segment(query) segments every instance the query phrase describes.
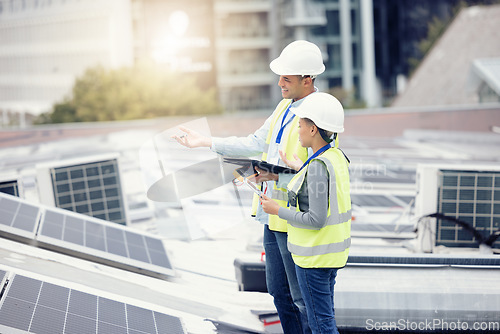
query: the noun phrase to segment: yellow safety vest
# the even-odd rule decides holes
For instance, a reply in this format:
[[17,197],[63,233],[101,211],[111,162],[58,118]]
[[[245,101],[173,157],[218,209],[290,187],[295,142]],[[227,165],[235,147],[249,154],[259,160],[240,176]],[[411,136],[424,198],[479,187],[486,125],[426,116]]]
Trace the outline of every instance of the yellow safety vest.
[[[327,218],[326,224],[321,228],[303,225],[292,221],[288,221],[288,248],[296,265],[305,268],[343,268],[347,261],[351,239],[350,235],[351,225],[351,207],[348,163],[344,155],[336,146],[329,149],[313,160],[319,160],[326,164],[329,177],[329,196]],[[309,165],[298,173],[289,183],[288,188],[291,197],[298,194],[306,178]],[[291,201],[296,203],[296,210],[300,211],[297,201]]]
[[[289,158],[296,154],[303,161],[307,160],[308,155],[307,148],[302,147],[299,141],[298,128],[299,117],[295,117],[289,125],[289,129],[283,134],[282,143],[285,143],[284,151]],[[272,139],[273,130],[277,123],[281,118],[288,107],[292,103],[292,99],[283,99],[276,108],[266,139],[266,149],[264,149],[261,159],[263,161],[267,161],[268,149]],[[287,207],[288,199],[287,189],[283,188],[278,188],[275,181],[270,197],[276,201],[281,207]],[[268,222],[269,229],[274,231],[287,232],[287,221],[280,218],[276,215],[269,215]],[[252,215],[255,216],[259,202],[259,198],[255,193],[254,196],[252,206]]]

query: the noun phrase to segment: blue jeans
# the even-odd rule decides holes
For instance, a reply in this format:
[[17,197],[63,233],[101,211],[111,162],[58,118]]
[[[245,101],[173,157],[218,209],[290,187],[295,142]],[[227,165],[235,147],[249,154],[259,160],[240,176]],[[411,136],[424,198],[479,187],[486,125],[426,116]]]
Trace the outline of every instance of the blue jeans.
[[284,333],[287,334],[298,333],[296,334],[311,333],[307,321],[306,308],[303,299],[301,295],[294,264],[291,254],[288,250],[287,245],[287,232],[281,232],[271,231],[266,223],[264,230],[264,247],[266,254],[266,280],[268,292],[273,296],[274,301]]
[[296,270],[299,286],[306,305],[308,319],[309,325],[313,333],[322,334],[329,334],[334,333],[338,334],[338,330],[336,324],[334,308],[334,286],[337,273],[337,269],[331,268],[302,268],[296,265]]

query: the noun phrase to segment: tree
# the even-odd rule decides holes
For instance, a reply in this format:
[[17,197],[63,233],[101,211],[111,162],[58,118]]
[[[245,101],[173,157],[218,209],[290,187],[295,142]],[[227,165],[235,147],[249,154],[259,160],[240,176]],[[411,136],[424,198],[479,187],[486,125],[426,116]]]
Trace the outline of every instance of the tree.
[[52,112],[44,115],[38,119],[38,123],[53,123],[66,122],[127,120],[175,115],[211,114],[221,112],[221,107],[217,101],[215,88],[203,92],[197,85],[193,78],[182,74],[160,69],[150,65],[140,65],[132,67],[113,70],[107,70],[100,66],[90,68],[81,76],[76,79],[72,91],[72,97],[54,105]]
[[77,122],[79,121],[76,115],[76,109],[70,100],[66,99],[59,103],[57,103],[53,106],[53,110],[54,111],[40,114],[33,122],[35,124],[62,123],[71,122]]
[[443,18],[434,17],[428,24],[427,36],[418,43],[418,49],[422,57],[418,58],[412,58],[408,59],[410,76],[414,72],[421,62],[423,58],[429,52],[432,47],[439,39],[446,30],[453,20],[463,8],[470,6],[484,4],[486,5],[491,4],[500,4],[500,0],[461,0],[453,7],[451,15]]

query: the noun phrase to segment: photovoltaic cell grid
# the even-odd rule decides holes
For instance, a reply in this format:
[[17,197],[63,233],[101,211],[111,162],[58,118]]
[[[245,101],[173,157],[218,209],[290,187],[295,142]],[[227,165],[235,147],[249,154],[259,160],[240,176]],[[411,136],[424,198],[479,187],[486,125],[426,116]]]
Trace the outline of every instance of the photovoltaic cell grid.
[[105,220],[121,224],[126,224],[126,218],[122,190],[121,192],[118,164],[116,159],[89,163],[65,167],[54,168],[50,169],[53,186],[55,201],[57,207],[84,214]]
[[43,334],[52,334],[56,333],[67,334],[144,334],[185,333],[181,320],[177,317],[94,295],[20,275],[15,275],[13,280],[9,283],[8,290],[0,309],[0,325],[32,333]]
[[[448,216],[456,218],[471,225],[486,238],[500,228],[500,172],[457,171],[455,170],[441,170],[439,177],[438,202],[438,212]],[[473,236],[461,227],[450,221],[437,219],[437,233],[436,244],[454,247],[479,247]],[[496,241],[493,246],[496,248],[500,248],[500,241]]]
[[10,195],[19,197],[19,191],[18,182],[16,181],[6,181],[4,182],[0,182],[0,192],[5,193]]
[[16,231],[24,231],[20,233],[25,236],[27,233],[33,233],[33,238],[38,223],[39,211],[40,211],[38,207],[17,201],[16,197],[8,198],[8,195],[0,196],[0,229],[8,227],[8,232],[16,233]]
[[[125,264],[130,264],[130,260],[140,262],[132,264],[144,268],[144,264],[154,266],[158,273],[170,273],[173,268],[169,260],[161,239],[156,238],[128,230],[119,226],[113,226],[97,220],[93,221],[87,219],[65,214],[47,209],[41,224],[38,240],[52,244],[61,246],[71,250],[84,247],[94,250],[93,254],[103,258],[109,258],[108,254],[120,257]],[[85,251],[85,254],[92,253]]]
[[16,197],[0,193],[0,231],[6,236],[15,238],[19,236],[23,237],[20,241],[31,240],[38,241],[37,245],[50,249],[57,250],[63,253],[91,260],[124,269],[156,277],[175,275],[174,270],[161,239],[115,224],[58,209],[44,209],[42,215],[39,207],[28,204],[23,200]]

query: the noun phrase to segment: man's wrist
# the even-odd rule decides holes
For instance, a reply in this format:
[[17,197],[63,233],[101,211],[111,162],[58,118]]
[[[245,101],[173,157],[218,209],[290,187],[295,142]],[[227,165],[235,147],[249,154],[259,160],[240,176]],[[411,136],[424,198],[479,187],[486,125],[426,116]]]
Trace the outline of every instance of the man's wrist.
[[205,147],[212,148],[213,144],[213,141],[211,137],[204,137],[202,141],[202,145],[201,146]]

